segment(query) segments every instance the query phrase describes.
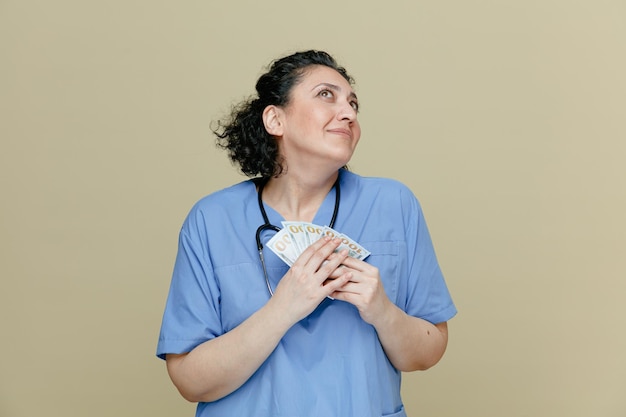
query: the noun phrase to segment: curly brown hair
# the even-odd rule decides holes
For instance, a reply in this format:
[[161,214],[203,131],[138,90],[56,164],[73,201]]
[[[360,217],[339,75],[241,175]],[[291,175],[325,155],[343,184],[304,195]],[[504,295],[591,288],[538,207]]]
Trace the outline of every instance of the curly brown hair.
[[217,126],[213,131],[217,138],[218,147],[227,150],[229,157],[234,164],[239,165],[240,171],[249,177],[260,176],[264,178],[279,176],[283,171],[283,164],[278,152],[278,148],[275,138],[266,131],[262,118],[263,111],[268,105],[285,106],[289,103],[292,88],[297,85],[309,67],[317,65],[327,66],[335,70],[340,74],[352,85],[354,81],[344,68],[338,65],[334,58],[324,51],[309,50],[292,54],[276,60],[271,63],[267,72],[260,76],[256,84],[256,95],[234,106],[229,116],[217,122]]

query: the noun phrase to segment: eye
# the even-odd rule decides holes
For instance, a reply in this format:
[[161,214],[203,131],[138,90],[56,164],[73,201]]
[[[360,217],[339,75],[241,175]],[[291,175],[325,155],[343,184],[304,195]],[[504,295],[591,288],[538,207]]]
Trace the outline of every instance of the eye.
[[334,96],[333,92],[328,89],[323,89],[317,94],[321,97],[326,98],[331,98]]
[[358,102],[353,100],[353,101],[350,102],[350,104],[355,111],[358,112],[359,110],[359,104]]

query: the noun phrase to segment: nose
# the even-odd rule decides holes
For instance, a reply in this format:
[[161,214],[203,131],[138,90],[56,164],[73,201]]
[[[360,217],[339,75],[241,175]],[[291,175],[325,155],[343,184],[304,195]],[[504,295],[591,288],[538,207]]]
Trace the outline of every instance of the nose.
[[357,120],[357,112],[353,105],[350,101],[346,100],[341,102],[340,108],[337,115],[339,120],[348,120],[349,122],[353,122]]

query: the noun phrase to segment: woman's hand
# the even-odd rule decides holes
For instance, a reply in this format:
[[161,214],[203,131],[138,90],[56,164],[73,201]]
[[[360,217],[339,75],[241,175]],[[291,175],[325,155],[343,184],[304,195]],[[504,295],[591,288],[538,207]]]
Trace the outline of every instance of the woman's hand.
[[[350,275],[347,270],[341,272],[342,268],[338,270],[339,266],[347,260],[348,256],[347,249],[334,253],[341,241],[337,238],[323,237],[308,247],[300,256],[280,281],[269,303],[277,305],[286,317],[290,318],[293,324],[308,316],[321,302],[326,297],[334,293],[341,287],[347,283]],[[332,275],[334,279],[327,279]]]
[[448,337],[447,322],[433,324],[420,318],[408,315],[391,301],[386,294],[377,268],[363,261],[352,258],[346,258],[341,266],[334,271],[330,278],[329,282],[336,277],[341,277],[343,281],[347,275],[348,281],[334,292],[331,297],[353,304],[358,310],[362,319],[374,327],[385,352],[394,366],[401,371],[410,371],[427,369],[439,361],[446,349]]
[[342,265],[334,271],[330,278],[343,277],[347,275],[348,281],[337,289],[331,296],[338,300],[342,300],[354,305],[358,310],[363,320],[372,325],[376,325],[376,320],[383,317],[385,311],[393,305],[387,296],[383,287],[378,268],[363,261],[348,257],[344,259]]

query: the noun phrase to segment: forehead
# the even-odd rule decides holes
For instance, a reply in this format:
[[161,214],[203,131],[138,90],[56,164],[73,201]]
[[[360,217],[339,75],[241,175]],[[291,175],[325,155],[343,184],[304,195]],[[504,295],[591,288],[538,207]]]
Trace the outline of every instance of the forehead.
[[294,88],[300,87],[304,89],[309,89],[314,88],[318,85],[324,83],[336,85],[348,93],[352,93],[353,91],[352,87],[348,81],[338,72],[332,68],[321,65],[313,65],[305,70],[298,84]]

